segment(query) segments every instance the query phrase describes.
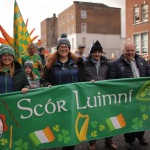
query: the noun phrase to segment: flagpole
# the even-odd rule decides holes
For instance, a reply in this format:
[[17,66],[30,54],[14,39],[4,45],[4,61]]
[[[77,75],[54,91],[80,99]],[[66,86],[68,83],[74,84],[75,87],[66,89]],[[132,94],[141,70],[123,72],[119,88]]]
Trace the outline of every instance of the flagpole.
[[20,128],[20,126],[16,120],[10,109],[7,104],[3,99],[2,101],[3,103],[8,112],[15,123],[18,128]]

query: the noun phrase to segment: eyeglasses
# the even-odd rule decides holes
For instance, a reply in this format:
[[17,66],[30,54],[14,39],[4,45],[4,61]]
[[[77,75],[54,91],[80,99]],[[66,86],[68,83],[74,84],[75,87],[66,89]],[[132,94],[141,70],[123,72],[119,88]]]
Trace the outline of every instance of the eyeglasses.
[[8,57],[6,58],[12,58],[14,56],[10,54],[3,54],[2,57],[4,58]]
[[58,46],[61,48],[68,49],[70,47],[66,46]]

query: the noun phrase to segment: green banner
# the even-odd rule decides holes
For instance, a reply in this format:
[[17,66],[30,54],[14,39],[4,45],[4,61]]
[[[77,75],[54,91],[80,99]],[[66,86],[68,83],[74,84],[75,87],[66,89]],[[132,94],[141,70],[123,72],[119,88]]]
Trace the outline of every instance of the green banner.
[[98,139],[125,133],[130,132],[142,131],[150,129],[150,78],[146,78],[112,80],[100,81],[94,83],[90,82],[69,84],[50,87],[46,87],[29,91],[27,94],[21,94],[21,92],[16,92],[0,95],[0,149],[3,150],[13,149],[31,150],[46,148],[59,147],[79,144],[84,141],[88,141],[94,139]]

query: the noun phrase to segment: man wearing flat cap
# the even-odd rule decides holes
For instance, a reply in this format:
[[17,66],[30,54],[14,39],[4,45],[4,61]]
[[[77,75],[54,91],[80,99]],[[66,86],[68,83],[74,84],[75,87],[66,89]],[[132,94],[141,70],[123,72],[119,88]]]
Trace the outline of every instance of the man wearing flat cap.
[[86,59],[85,55],[84,57],[85,46],[80,44],[79,43],[78,50],[74,53],[78,56],[81,56],[84,62]]

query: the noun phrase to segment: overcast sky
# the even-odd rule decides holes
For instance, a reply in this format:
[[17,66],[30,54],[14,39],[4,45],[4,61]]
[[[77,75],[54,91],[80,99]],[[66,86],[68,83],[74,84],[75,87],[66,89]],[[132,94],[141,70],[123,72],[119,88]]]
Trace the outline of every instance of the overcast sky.
[[[28,29],[29,33],[34,27],[35,29],[31,37],[38,35],[39,35],[38,39],[40,39],[40,23],[47,18],[51,18],[53,15],[54,12],[58,17],[58,14],[72,5],[74,0],[31,0],[16,0],[18,4],[20,11],[25,22],[27,22],[26,21],[28,17]],[[0,0],[0,12],[1,10],[0,17],[0,24],[12,38],[13,36],[13,26],[14,8],[14,0]],[[107,5],[113,7],[121,8],[122,6],[125,2],[125,0],[83,0],[81,1],[85,2],[102,3]],[[123,30],[123,37],[124,35],[125,34]],[[0,32],[0,37],[2,37],[1,33]],[[124,10],[121,12],[124,13]],[[78,1],[80,0],[75,0]],[[123,22],[124,24],[124,19]]]

